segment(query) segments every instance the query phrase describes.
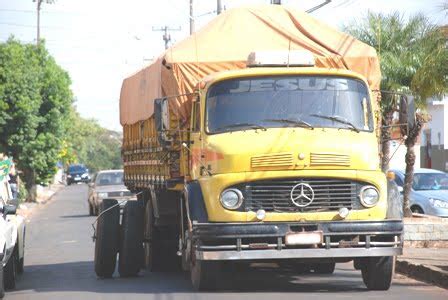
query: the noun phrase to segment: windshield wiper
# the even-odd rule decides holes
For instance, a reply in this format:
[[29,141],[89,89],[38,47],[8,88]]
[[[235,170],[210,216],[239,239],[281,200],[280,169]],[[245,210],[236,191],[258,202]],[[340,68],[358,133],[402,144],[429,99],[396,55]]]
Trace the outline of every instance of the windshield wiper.
[[358,133],[360,132],[360,129],[356,127],[353,123],[341,117],[337,116],[331,116],[316,114],[311,114],[310,116],[318,117],[319,118],[331,120],[337,122],[344,124],[349,125],[351,129],[352,129]]
[[262,121],[274,122],[287,123],[297,125],[301,127],[305,127],[307,128],[314,129],[314,127],[310,124],[309,123],[302,120],[294,119],[290,119],[281,118],[277,119],[265,119]]
[[223,131],[227,129],[235,128],[240,127],[247,127],[251,129],[259,129],[264,131],[268,130],[263,126],[258,124],[248,123],[233,123],[235,124],[231,124],[220,127],[216,129],[215,128],[215,132]]

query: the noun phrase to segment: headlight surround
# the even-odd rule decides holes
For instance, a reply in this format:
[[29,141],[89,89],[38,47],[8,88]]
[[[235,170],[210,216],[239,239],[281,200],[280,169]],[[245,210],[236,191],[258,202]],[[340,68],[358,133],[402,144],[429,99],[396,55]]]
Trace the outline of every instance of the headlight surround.
[[448,209],[448,202],[443,200],[430,198],[429,201],[431,205],[435,208],[441,208]]
[[108,197],[108,193],[106,192],[101,192],[97,193],[97,196],[100,198],[107,198]]
[[378,203],[379,199],[379,193],[377,189],[373,186],[369,185],[362,187],[360,191],[359,196],[361,204],[365,207],[370,208],[374,206]]
[[235,210],[239,208],[242,204],[244,198],[242,192],[239,190],[234,188],[230,188],[225,190],[221,193],[220,200],[222,206],[227,209],[231,210]]
[[83,178],[85,178],[89,176],[89,174],[87,173],[85,173],[80,176]]

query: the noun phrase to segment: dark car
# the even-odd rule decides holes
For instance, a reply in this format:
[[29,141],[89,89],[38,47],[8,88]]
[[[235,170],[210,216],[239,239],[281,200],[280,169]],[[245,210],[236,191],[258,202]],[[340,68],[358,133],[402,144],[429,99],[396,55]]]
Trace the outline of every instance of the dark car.
[[68,167],[66,179],[67,177],[67,185],[80,182],[86,183],[90,182],[90,178],[89,171],[84,165],[71,165]]

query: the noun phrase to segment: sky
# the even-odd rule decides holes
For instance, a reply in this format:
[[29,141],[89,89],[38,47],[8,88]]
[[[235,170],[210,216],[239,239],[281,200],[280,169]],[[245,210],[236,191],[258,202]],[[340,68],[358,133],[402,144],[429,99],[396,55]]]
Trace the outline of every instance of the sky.
[[[119,120],[119,97],[122,80],[147,65],[164,50],[163,32],[154,30],[166,25],[176,30],[170,32],[172,42],[180,41],[189,35],[189,0],[165,0],[161,1],[141,0],[113,1],[109,0],[55,0],[53,4],[43,3],[41,11],[41,38],[45,39],[47,47],[59,65],[69,72],[72,82],[71,87],[76,99],[75,105],[82,117],[97,119],[102,126],[114,130],[121,131]],[[358,20],[369,11],[388,13],[398,11],[407,16],[417,13],[422,13],[428,16],[432,22],[441,25],[448,24],[447,15],[439,11],[444,0],[334,0],[329,4],[311,14],[318,19],[338,28],[354,20]],[[31,0],[0,0],[0,42],[6,41],[12,34],[22,42],[36,43],[36,3]],[[216,14],[216,1],[208,0],[194,0],[194,18],[196,25],[196,30],[207,24]],[[284,0],[282,4],[306,10],[320,4],[324,0]],[[268,4],[271,0],[222,0],[223,6],[228,9],[242,5],[259,4]]]

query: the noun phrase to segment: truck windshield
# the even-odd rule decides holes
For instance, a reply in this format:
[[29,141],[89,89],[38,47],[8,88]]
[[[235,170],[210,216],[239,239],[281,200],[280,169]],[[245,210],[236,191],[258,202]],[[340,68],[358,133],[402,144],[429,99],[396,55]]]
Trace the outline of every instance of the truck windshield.
[[365,84],[359,80],[345,77],[327,76],[276,76],[274,77],[264,77],[242,78],[222,81],[215,84],[208,90],[206,106],[206,128],[208,133],[219,133],[239,130],[258,129],[263,129],[275,127],[303,127],[311,130],[315,128],[338,128],[356,131],[372,131],[372,120],[368,90]]

